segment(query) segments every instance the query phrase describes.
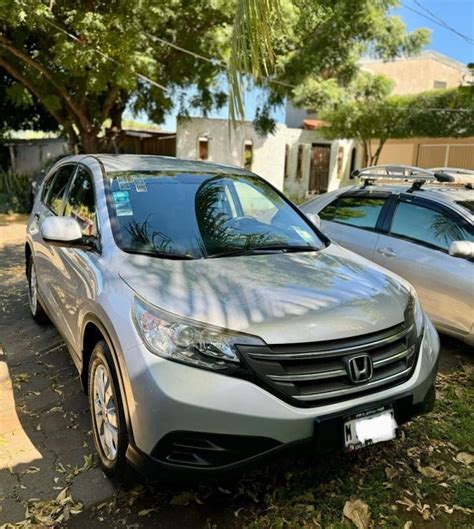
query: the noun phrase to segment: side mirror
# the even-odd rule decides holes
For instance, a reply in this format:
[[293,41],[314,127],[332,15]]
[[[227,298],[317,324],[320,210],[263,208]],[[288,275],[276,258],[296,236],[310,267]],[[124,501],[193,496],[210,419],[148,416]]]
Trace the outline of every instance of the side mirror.
[[95,247],[95,240],[90,237],[86,237],[82,235],[81,228],[77,220],[71,217],[54,216],[50,216],[45,218],[41,225],[41,234],[45,242],[55,246],[66,247],[71,247],[83,249],[91,249]]
[[321,220],[318,214],[312,213],[306,213],[307,218],[309,219],[311,223],[317,227],[319,230],[321,227]]
[[449,248],[449,255],[455,257],[459,257],[474,260],[474,242],[466,241],[453,241]]

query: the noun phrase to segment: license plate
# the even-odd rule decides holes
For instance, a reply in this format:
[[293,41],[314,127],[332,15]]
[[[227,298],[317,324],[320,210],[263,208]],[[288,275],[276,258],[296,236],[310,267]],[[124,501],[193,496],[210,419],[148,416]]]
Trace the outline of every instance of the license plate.
[[344,428],[343,432],[344,438],[344,446],[347,451],[354,451],[369,445],[393,439],[396,437],[397,425],[392,408],[381,410],[374,410],[369,412],[365,412],[349,419],[344,424]]

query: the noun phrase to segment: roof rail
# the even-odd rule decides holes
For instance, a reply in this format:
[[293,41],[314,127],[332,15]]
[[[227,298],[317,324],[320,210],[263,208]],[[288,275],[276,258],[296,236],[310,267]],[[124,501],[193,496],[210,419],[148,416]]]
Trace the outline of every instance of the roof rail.
[[436,182],[437,178],[433,172],[422,168],[404,165],[378,165],[352,171],[352,176],[360,178],[363,182],[364,188],[375,183],[378,180],[388,180],[409,181],[413,182],[412,186],[408,192],[419,189],[427,181]]

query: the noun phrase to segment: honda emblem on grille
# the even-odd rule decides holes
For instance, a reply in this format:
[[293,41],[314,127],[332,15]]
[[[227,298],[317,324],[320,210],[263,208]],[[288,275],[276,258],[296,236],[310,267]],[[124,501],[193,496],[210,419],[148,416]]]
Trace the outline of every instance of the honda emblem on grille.
[[351,381],[356,384],[369,381],[373,375],[373,365],[372,360],[370,356],[366,354],[353,357],[348,360],[348,373]]

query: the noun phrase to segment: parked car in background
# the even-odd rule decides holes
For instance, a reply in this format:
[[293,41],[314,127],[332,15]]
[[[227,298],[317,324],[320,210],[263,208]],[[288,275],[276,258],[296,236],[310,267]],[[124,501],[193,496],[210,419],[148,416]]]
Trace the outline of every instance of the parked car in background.
[[88,393],[95,444],[105,474],[120,478],[129,462],[141,470],[179,475],[195,472],[214,474],[254,465],[257,460],[301,443],[312,444],[315,452],[338,448],[350,451],[395,437],[398,425],[432,408],[440,342],[433,326],[422,310],[413,287],[390,272],[333,243],[275,188],[249,171],[232,166],[149,156],[88,155],[64,158],[51,170],[38,193],[27,229],[25,253],[31,315],[38,322],[51,318],[66,342]]
[[[301,206],[303,213],[320,215],[322,231],[327,233],[333,240],[403,277],[415,286],[423,306],[438,330],[464,340],[468,344],[474,345],[474,191],[463,187],[437,184],[433,173],[421,169],[399,166],[379,166],[360,171],[358,175],[363,179],[364,184],[339,189],[312,199]],[[387,183],[387,175],[392,180]]]

